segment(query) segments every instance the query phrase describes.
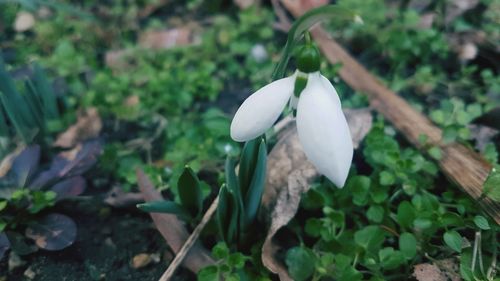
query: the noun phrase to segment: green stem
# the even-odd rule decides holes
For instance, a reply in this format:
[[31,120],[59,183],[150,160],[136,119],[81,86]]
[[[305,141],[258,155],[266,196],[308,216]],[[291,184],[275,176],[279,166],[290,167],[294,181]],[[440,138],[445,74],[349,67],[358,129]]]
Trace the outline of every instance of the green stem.
[[310,10],[296,20],[290,29],[288,34],[287,41],[284,47],[281,59],[274,70],[272,76],[272,80],[276,80],[283,77],[293,49],[307,30],[317,23],[329,19],[334,19],[339,21],[346,20],[354,20],[355,14],[350,10],[334,5],[326,5],[328,6],[323,6]]
[[[494,247],[493,249],[493,253],[492,260],[491,264],[487,272],[487,278],[488,280],[493,279],[494,276],[493,276],[496,270],[497,257],[497,253],[498,247]],[[497,245],[496,237],[496,233],[495,229],[492,229],[492,244],[490,245]]]

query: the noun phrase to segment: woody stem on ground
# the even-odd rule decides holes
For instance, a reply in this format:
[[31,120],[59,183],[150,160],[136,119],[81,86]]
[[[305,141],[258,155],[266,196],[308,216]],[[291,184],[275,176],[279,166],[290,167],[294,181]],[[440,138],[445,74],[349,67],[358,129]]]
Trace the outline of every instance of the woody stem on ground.
[[210,220],[217,209],[219,198],[218,195],[212,203],[200,222],[193,231],[182,247],[179,251],[174,259],[159,280],[160,281],[167,281],[171,279],[177,269],[181,264],[183,260],[199,237],[206,225]]

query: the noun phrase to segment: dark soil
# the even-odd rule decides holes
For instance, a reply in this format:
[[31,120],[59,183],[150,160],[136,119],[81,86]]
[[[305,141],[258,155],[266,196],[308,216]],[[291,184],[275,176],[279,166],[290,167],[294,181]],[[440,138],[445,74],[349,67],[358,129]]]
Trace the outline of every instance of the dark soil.
[[[73,217],[78,226],[78,232],[77,241],[71,246],[61,251],[52,252],[41,250],[35,253],[21,258],[27,263],[9,273],[7,264],[8,256],[0,262],[0,280],[17,281],[25,280],[48,281],[105,280],[113,281],[132,280],[136,281],[157,280],[166,269],[168,263],[172,258],[165,241],[156,229],[149,216],[133,209],[114,209],[103,204],[95,199],[83,200],[76,202],[66,202],[56,207],[54,211]],[[158,254],[161,260],[157,263],[152,262],[144,268],[135,269],[130,265],[134,256],[141,253]],[[196,278],[187,272],[179,272],[178,276],[184,276],[176,280],[192,280]],[[25,277],[23,273],[29,268],[37,274],[32,280]]]

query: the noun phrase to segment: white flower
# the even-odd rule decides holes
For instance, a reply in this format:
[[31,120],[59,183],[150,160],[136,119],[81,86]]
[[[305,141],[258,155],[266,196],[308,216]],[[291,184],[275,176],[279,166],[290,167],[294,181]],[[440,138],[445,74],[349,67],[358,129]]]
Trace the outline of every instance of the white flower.
[[293,93],[297,74],[275,81],[263,87],[246,99],[236,113],[231,125],[231,137],[236,141],[242,142],[253,139],[265,133],[276,121],[289,101],[291,106],[297,109],[296,121],[299,138],[308,160],[314,164],[318,171],[332,181],[338,187],[344,186],[352,162],[353,150],[353,145],[348,125],[341,108],[341,103],[337,93],[330,81],[317,71],[309,74],[301,73],[301,75],[307,75],[307,83],[297,100]]

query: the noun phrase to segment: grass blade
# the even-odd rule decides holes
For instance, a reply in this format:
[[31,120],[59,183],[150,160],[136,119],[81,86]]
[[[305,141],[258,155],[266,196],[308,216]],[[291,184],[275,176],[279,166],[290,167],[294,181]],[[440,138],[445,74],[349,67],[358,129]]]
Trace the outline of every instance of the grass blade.
[[259,207],[264,189],[266,176],[267,154],[267,150],[265,140],[261,139],[258,151],[258,156],[254,166],[254,172],[252,178],[251,184],[245,199],[245,207],[246,223],[251,224],[255,218]]
[[145,203],[139,204],[138,203],[137,208],[141,210],[146,212],[161,213],[165,213],[174,214],[185,220],[189,220],[191,218],[190,216],[183,207],[176,203],[172,201],[165,200],[163,201],[153,201]]
[[197,176],[194,172],[189,166],[185,166],[184,170],[178,180],[178,191],[180,199],[182,206],[188,210],[193,217],[196,217],[200,215],[202,210],[203,204],[203,197],[200,185],[200,182]]

